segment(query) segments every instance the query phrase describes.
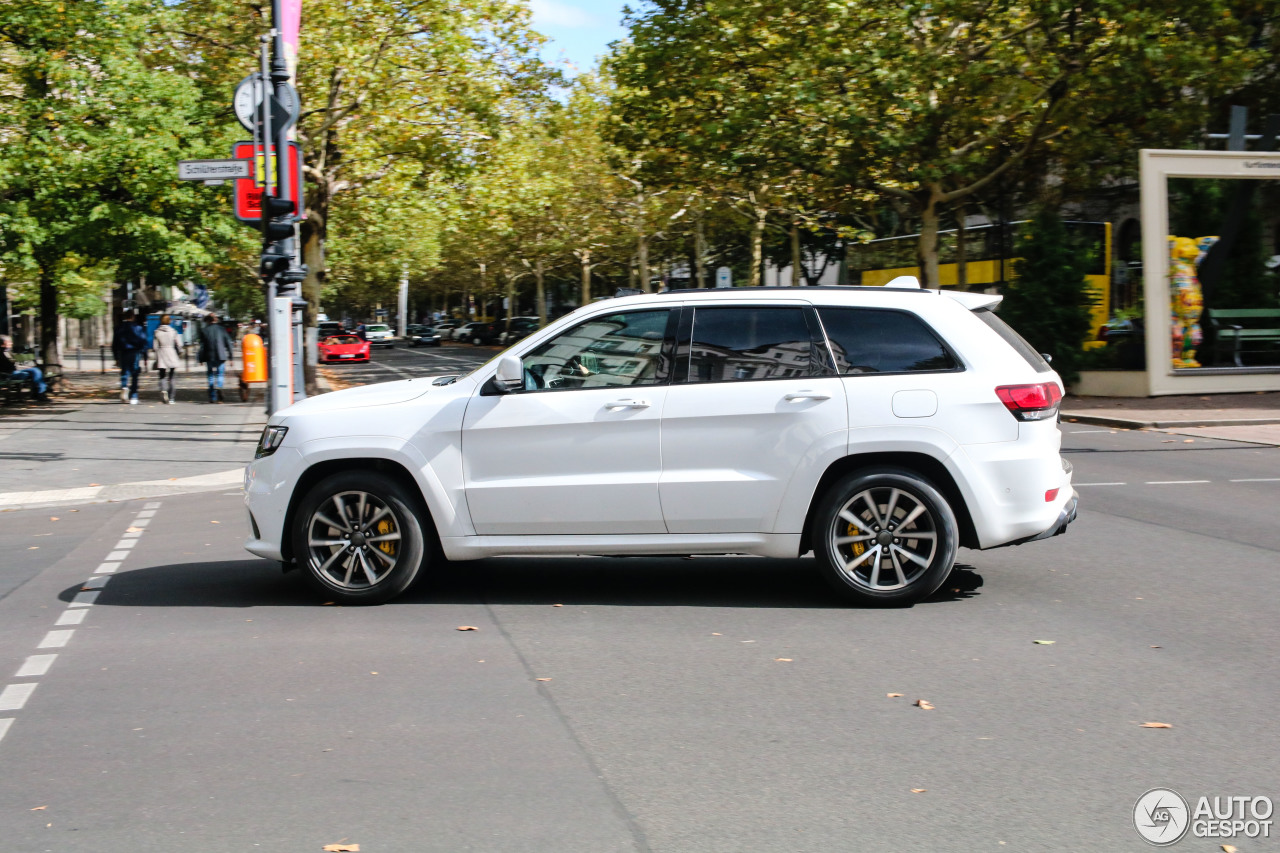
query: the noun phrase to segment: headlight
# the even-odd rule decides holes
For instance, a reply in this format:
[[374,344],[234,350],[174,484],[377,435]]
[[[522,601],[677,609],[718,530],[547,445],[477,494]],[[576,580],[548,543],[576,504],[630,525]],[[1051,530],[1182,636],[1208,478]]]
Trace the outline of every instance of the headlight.
[[269,425],[264,428],[255,452],[255,459],[271,455],[277,450],[282,443],[288,430],[286,426],[275,426]]

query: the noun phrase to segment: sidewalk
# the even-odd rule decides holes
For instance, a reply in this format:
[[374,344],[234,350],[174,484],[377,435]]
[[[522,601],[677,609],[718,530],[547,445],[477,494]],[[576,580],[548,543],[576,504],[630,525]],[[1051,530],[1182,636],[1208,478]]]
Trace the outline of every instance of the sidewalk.
[[251,403],[240,403],[235,378],[228,376],[228,403],[209,404],[203,370],[177,374],[177,402],[172,405],[161,404],[155,373],[143,374],[138,406],[120,402],[118,373],[68,372],[64,391],[53,397],[52,404],[0,407],[0,511],[35,507],[104,502],[213,490],[240,490],[244,465],[249,461],[266,418],[260,386]]
[[1062,404],[1062,421],[1124,429],[1158,429],[1185,434],[1280,446],[1280,392],[1172,396],[1147,398],[1067,397]]

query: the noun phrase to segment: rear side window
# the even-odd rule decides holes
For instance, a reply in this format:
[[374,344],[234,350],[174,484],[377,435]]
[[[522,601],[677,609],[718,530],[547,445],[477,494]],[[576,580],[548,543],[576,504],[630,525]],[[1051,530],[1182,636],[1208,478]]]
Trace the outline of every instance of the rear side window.
[[988,307],[972,312],[995,332],[1008,344],[1035,370],[1042,373],[1052,371],[1050,364],[1023,338],[1011,327],[1000,318]]
[[948,371],[960,369],[959,362],[921,319],[907,312],[877,309],[832,307],[821,307],[818,312],[832,349],[839,374],[896,373]]
[[803,307],[697,307],[694,314],[689,360],[688,382],[724,382],[816,376],[822,374],[820,351],[813,341]]

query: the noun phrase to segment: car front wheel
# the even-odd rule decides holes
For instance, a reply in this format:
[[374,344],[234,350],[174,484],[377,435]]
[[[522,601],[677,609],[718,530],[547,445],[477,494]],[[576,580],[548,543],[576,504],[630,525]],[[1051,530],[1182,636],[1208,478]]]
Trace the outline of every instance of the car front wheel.
[[914,472],[897,469],[879,469],[857,472],[843,478],[830,488],[819,504],[811,533],[819,568],[826,580],[844,597],[858,604],[878,606],[903,606],[916,603],[938,589],[952,571],[958,547],[958,525],[953,510],[941,492],[926,479]]
[[415,497],[394,480],[379,473],[350,471],[333,474],[314,486],[299,505],[293,525],[294,555],[315,588],[326,598],[344,604],[380,604],[408,589],[425,561],[424,535]]

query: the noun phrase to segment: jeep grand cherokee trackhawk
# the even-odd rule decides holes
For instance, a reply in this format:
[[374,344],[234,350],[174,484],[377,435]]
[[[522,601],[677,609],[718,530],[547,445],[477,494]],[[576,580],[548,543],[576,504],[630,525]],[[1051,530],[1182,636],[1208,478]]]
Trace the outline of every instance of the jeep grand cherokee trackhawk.
[[743,288],[629,296],[593,303],[540,330],[466,376],[406,380],[356,388],[307,399],[272,416],[245,476],[252,554],[299,565],[328,599],[350,604],[382,602],[402,592],[435,559],[469,560],[502,555],[654,555],[743,554],[790,558],[813,551],[820,572],[843,596],[864,604],[909,604],[929,595],[948,578],[960,546],[982,550],[1061,534],[1076,514],[1070,467],[1059,455],[1060,379],[1041,356],[991,312],[1000,297],[916,288]]

